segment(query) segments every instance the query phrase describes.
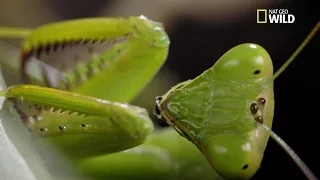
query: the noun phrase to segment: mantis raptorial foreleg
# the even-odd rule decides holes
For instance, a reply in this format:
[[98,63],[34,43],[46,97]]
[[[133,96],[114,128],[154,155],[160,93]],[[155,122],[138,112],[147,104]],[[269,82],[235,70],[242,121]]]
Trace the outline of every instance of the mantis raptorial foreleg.
[[[165,61],[168,52],[169,40],[162,26],[143,17],[126,18],[86,19],[50,24],[39,28],[29,34],[22,46],[21,61],[21,72],[26,82],[31,82],[51,87],[51,88],[32,85],[15,85],[2,93],[13,103],[25,125],[41,140],[48,140],[71,158],[79,168],[92,177],[117,179],[134,178],[141,178],[138,172],[142,170],[150,172],[143,177],[164,179],[161,175],[174,179],[183,177],[191,179],[195,177],[222,179],[247,179],[253,176],[259,168],[270,133],[273,138],[278,139],[270,130],[272,124],[274,104],[273,93],[273,81],[283,70],[282,68],[273,75],[273,66],[270,56],[261,46],[251,43],[239,45],[226,52],[213,66],[194,79],[176,86],[156,101],[156,112],[159,117],[163,118],[191,143],[170,131],[160,131],[146,139],[154,129],[148,114],[143,108],[127,104],[153,76]],[[31,76],[28,72],[28,64],[33,56],[37,58],[43,77]],[[316,179],[304,164],[296,161],[309,179]],[[127,173],[119,173],[126,158],[128,161]],[[284,69],[301,50],[306,41],[287,62]],[[172,149],[174,145],[170,144],[169,137],[175,139],[174,144],[180,148]],[[191,153],[183,155],[176,152],[182,152],[181,148]],[[308,41],[319,27],[320,23],[306,40]],[[182,166],[183,159],[192,166]],[[284,144],[280,143],[288,152],[293,153]],[[58,58],[67,58],[61,62],[54,60]],[[57,69],[56,74],[52,75],[52,69]],[[200,151],[205,156],[208,162],[202,157]],[[200,150],[196,151],[192,143]],[[192,172],[188,176],[185,171]],[[154,165],[161,162],[162,166]],[[144,160],[141,165],[138,160]],[[209,168],[209,162],[214,169]]]

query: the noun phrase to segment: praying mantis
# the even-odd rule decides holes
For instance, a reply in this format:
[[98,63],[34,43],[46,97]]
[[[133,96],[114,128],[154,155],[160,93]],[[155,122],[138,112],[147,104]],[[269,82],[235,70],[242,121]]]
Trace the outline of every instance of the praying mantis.
[[[312,37],[320,25],[318,24],[302,45],[280,70],[273,74],[273,66],[270,56],[261,46],[251,43],[241,44],[229,50],[210,68],[194,79],[183,82],[175,86],[165,94],[156,98],[155,113],[159,118],[165,120],[172,128],[161,130],[155,130],[148,113],[144,108],[128,104],[153,77],[164,63],[168,55],[170,41],[161,23],[152,21],[143,16],[124,18],[92,18],[66,21],[48,24],[33,30],[9,28],[0,28],[0,36],[25,38],[21,47],[21,59],[20,74],[26,84],[14,85],[1,93],[17,112],[18,117],[34,137],[37,142],[49,142],[59,150],[90,178],[97,179],[175,179],[179,178],[190,179],[250,179],[259,168],[270,134],[292,157],[296,154],[271,130],[274,106],[273,97],[273,82],[290,63]],[[296,162],[309,179],[317,179],[303,162]],[[31,62],[35,64],[40,73],[36,76],[30,69]]]

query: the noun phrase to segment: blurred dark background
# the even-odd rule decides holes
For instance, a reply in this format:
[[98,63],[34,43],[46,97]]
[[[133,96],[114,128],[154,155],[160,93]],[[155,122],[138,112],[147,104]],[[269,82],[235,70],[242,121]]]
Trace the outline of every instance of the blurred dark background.
[[[27,27],[35,27],[41,24],[59,20],[98,16],[112,16],[145,15],[151,19],[163,22],[171,39],[171,44],[169,58],[155,81],[160,89],[153,91],[148,86],[134,102],[151,110],[155,96],[165,92],[171,86],[181,81],[193,78],[211,66],[226,51],[236,45],[247,42],[253,42],[263,46],[270,54],[273,60],[276,71],[286,61],[304,39],[320,18],[319,8],[314,1],[281,1],[263,0],[259,1],[247,0],[231,0],[227,2],[220,0],[201,0],[197,1],[183,0],[162,1],[158,0],[153,1],[143,0],[139,1],[119,0],[108,1],[104,0],[86,1],[69,0],[65,1],[50,0],[36,1],[0,0],[0,25]],[[317,34],[310,43],[288,68],[275,82],[275,97],[276,105],[273,129],[279,136],[283,138],[311,169],[320,178],[320,169],[318,164],[320,160],[319,135],[320,128],[319,124],[320,118],[318,114],[320,100],[319,95],[320,89],[319,84],[319,67],[320,33]],[[261,167],[253,179],[306,179],[303,174],[289,157],[274,141],[270,138]],[[288,9],[290,14],[295,15],[295,22],[291,24],[256,24],[256,9],[264,9],[267,8]],[[171,78],[163,78],[163,74],[170,74]],[[159,125],[163,126],[166,124],[156,121]]]

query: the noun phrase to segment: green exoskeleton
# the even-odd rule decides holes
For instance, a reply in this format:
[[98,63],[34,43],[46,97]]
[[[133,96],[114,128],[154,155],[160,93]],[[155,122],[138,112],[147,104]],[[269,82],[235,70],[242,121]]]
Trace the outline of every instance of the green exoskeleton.
[[[25,36],[21,49],[21,60],[19,68],[24,85],[16,85],[9,87],[4,94],[13,105],[22,121],[35,137],[36,144],[43,141],[54,145],[88,176],[95,179],[165,179],[175,179],[179,178],[192,179],[199,177],[203,179],[220,178],[197,149],[189,142],[181,137],[171,129],[163,130],[157,130],[152,134],[154,127],[145,109],[128,104],[151,79],[166,60],[170,41],[161,24],[142,17],[116,18],[98,18],[74,20],[48,24],[34,30],[7,28],[0,29],[0,36],[9,37],[18,37]],[[11,72],[17,69],[4,59],[1,64],[4,70]],[[181,150],[186,148],[190,151],[181,157]]]
[[235,47],[230,50],[217,61],[214,66],[193,80],[184,82],[165,94],[160,101],[161,115],[183,133],[183,135],[195,143],[204,154],[212,165],[219,173],[227,178],[234,179],[241,177],[249,178],[256,172],[260,165],[270,132],[256,125],[255,121],[262,121],[266,126],[271,127],[273,116],[274,103],[273,92],[273,83],[265,85],[273,75],[273,67],[271,59],[266,51],[261,47],[255,44],[243,44]]
[[273,63],[267,51],[262,47],[256,44],[250,43],[238,45],[227,52],[210,68],[194,79],[183,82],[175,86],[165,94],[156,98],[156,107],[155,112],[158,117],[163,119],[177,131],[180,135],[193,142],[205,156],[215,170],[222,176],[228,179],[247,179],[252,177],[259,168],[270,135],[285,149],[301,168],[309,179],[317,179],[302,161],[298,157],[276,134],[271,131],[274,109],[274,99],[273,82],[276,78],[291,62],[320,26],[320,21],[305,41],[293,55],[274,76],[273,73]]
[[[307,42],[305,42],[283,68],[273,75],[273,67],[271,59],[266,51],[258,45],[250,43],[237,46],[225,53],[214,66],[192,80],[184,82],[175,86],[163,96],[157,98],[157,115],[167,121],[178,133],[171,129],[154,131],[154,127],[146,109],[128,104],[152,78],[163,64],[167,58],[170,41],[162,25],[142,16],[126,18],[96,18],[66,21],[45,25],[34,30],[7,28],[0,29],[0,36],[13,37],[25,37],[21,49],[21,61],[20,72],[25,84],[12,86],[2,93],[12,103],[23,123],[39,141],[48,141],[64,153],[84,172],[92,178],[123,179],[248,179],[254,175],[260,165],[269,136],[278,137],[270,131],[272,123],[274,105],[273,98],[273,81],[293,59]],[[316,179],[303,163],[298,163],[310,179]],[[40,69],[40,76],[33,74],[30,63]],[[319,27],[319,24],[306,41],[308,41]],[[294,153],[289,149],[289,153]]]

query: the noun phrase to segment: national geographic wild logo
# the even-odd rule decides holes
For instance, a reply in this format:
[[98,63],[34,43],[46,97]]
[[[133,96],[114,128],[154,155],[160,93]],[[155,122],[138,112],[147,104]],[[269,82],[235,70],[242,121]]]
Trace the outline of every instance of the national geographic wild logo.
[[286,24],[294,23],[295,19],[295,16],[292,14],[290,14],[288,9],[257,9],[257,23],[277,23]]

